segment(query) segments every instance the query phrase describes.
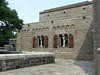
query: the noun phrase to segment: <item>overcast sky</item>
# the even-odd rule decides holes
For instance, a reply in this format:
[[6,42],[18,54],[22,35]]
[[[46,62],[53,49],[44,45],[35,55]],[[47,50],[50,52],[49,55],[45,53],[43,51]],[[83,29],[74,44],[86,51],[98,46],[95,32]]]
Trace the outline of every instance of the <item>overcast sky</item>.
[[43,11],[44,10],[53,8],[67,5],[76,3],[86,1],[93,1],[91,0],[7,0],[9,4],[9,6],[11,9],[15,9],[18,13],[19,18],[24,20],[24,23],[29,23],[38,22],[39,20],[39,12]]

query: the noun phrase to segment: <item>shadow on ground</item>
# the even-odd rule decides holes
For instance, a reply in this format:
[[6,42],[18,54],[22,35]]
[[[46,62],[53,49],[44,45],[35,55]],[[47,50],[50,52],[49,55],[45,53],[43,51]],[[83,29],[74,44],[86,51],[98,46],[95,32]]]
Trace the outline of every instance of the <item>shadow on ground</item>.
[[90,60],[92,61],[87,61],[79,60],[75,60],[74,64],[78,66],[79,67],[84,70],[84,72],[88,75],[94,75],[94,61]]

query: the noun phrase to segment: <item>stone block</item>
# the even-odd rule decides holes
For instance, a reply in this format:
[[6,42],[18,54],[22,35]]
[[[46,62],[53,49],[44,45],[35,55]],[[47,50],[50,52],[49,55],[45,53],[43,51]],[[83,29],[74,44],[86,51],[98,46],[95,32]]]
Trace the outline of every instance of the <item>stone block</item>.
[[7,55],[1,54],[0,55],[0,60],[6,60],[7,59],[6,56]]
[[15,59],[19,58],[18,57],[18,55],[16,54],[6,54],[6,60]]

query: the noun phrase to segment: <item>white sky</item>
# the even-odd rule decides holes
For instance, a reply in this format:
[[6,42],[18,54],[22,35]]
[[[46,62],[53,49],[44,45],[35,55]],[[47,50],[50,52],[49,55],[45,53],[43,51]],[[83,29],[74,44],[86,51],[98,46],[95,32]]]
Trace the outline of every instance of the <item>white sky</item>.
[[24,20],[24,23],[29,23],[38,22],[39,20],[39,12],[43,11],[44,10],[53,8],[67,5],[76,3],[86,1],[93,1],[91,0],[7,0],[9,4],[9,6],[11,9],[15,9],[18,13],[19,18]]

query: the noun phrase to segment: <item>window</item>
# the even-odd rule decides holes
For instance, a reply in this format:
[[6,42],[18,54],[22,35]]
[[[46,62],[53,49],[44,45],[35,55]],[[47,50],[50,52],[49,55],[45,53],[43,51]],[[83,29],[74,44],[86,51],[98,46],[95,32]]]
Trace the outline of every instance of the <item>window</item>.
[[83,19],[86,19],[86,16],[83,16]]
[[71,34],[69,34],[69,48],[73,48],[74,46],[74,36]]
[[63,35],[65,36],[65,47],[68,47],[68,35],[67,34]]
[[20,30],[17,31],[20,33]]
[[40,36],[37,36],[37,47],[40,47],[40,42],[41,44],[40,40]]
[[58,47],[58,44],[57,39],[58,39],[56,34],[55,36],[54,34],[54,42],[53,47],[56,48]]
[[64,10],[64,15],[66,13]]
[[44,48],[48,48],[48,36],[46,34],[44,37]]
[[33,40],[33,48],[36,48],[36,37],[34,35]]
[[68,35],[66,33],[63,37],[62,34],[60,34],[59,37],[59,47],[68,47]]
[[54,23],[54,21],[51,21],[51,23]]
[[49,27],[46,27],[46,29],[49,29]]
[[28,24],[28,26],[29,28],[30,24]]
[[59,38],[59,47],[62,47],[63,45],[63,37],[60,33]]
[[85,8],[82,9],[85,10]]

